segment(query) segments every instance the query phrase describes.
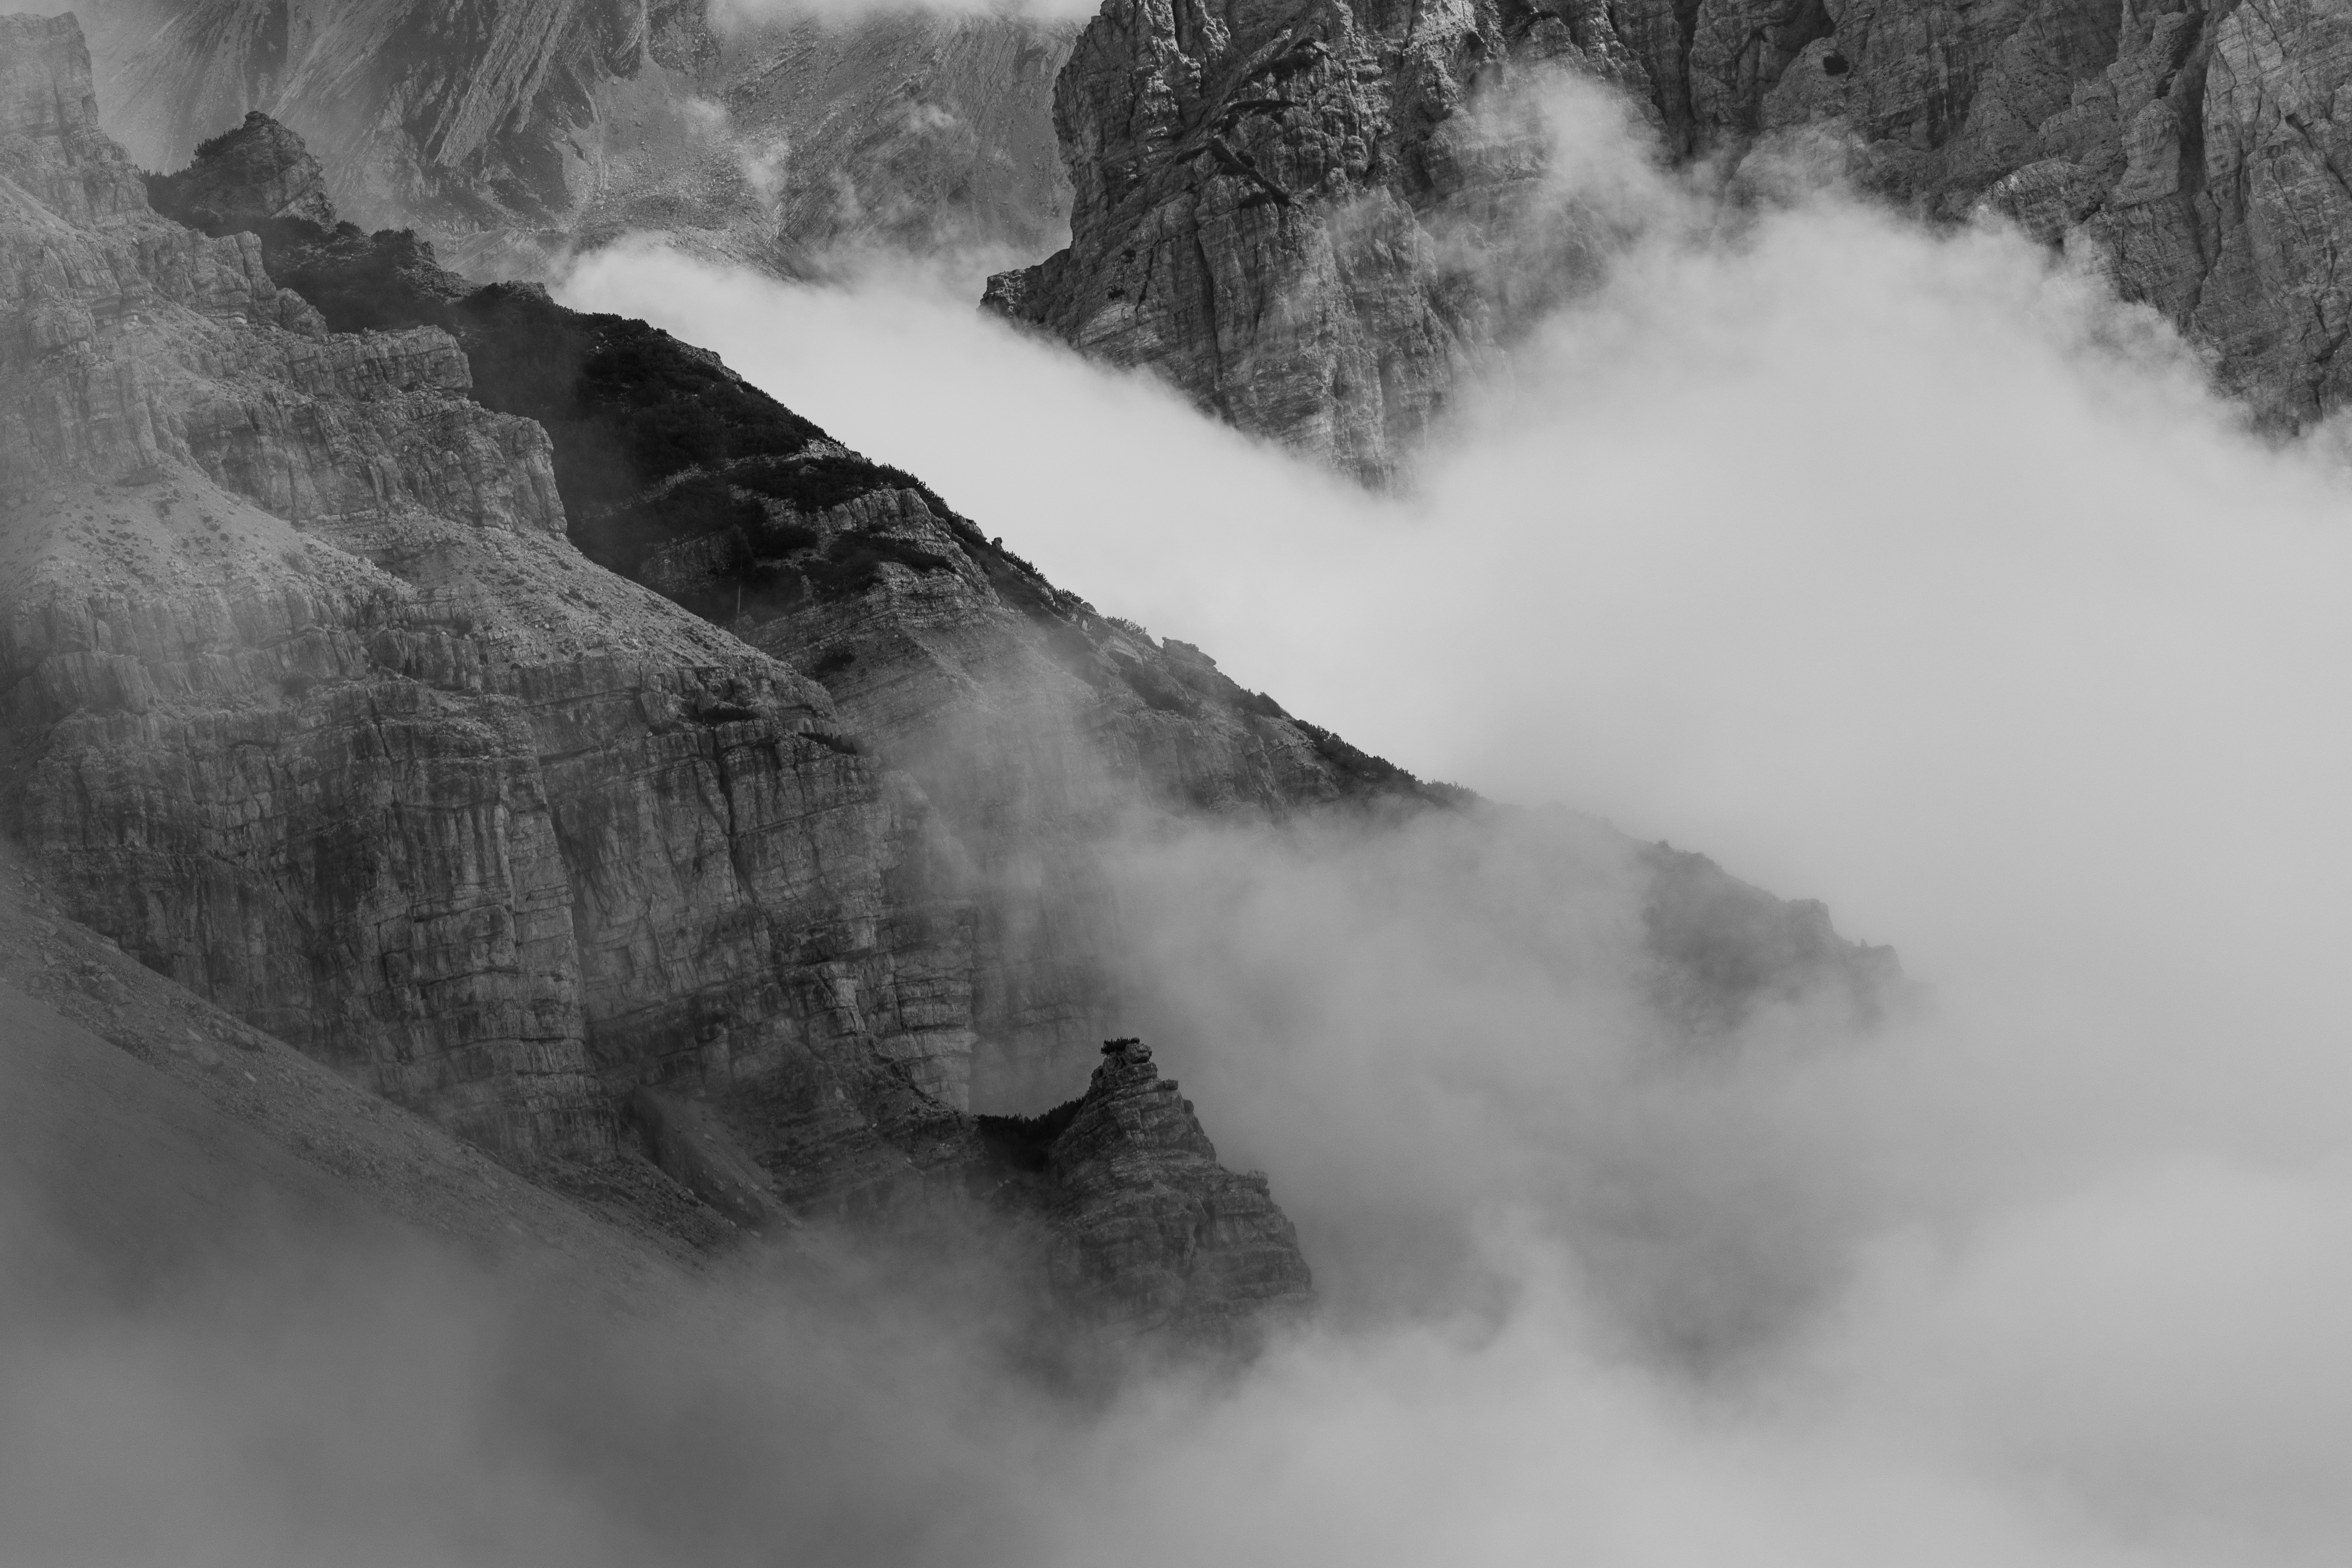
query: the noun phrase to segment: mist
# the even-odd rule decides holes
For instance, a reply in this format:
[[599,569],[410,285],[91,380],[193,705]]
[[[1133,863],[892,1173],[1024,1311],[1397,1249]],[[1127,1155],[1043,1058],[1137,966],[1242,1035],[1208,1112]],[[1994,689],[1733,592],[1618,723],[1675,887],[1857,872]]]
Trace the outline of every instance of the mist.
[[[987,321],[920,267],[798,288],[634,243],[583,261],[561,294],[676,331],[877,459],[902,466],[1098,608],[1207,647],[1235,679],[1399,763],[1526,808],[1380,830],[1338,825],[1140,832],[1114,857],[1139,1019],[1233,1164],[1265,1168],[1316,1268],[1326,1314],[1237,1376],[1147,1375],[1087,1402],[1043,1392],[1004,1366],[981,1293],[915,1292],[885,1314],[859,1275],[831,1295],[761,1279],[640,1322],[580,1322],[528,1285],[407,1251],[215,1285],[107,1314],[21,1313],[0,1352],[0,1558],[74,1561],[315,1561],[373,1527],[391,1561],[1514,1563],[2335,1564],[2352,1548],[2352,1174],[2336,970],[2347,947],[2347,485],[2330,433],[2286,447],[2251,437],[2163,324],[1997,227],[1931,236],[1790,162],[1768,201],[1656,170],[1604,101],[1559,103],[1561,200],[1604,204],[1620,237],[1593,282],[1540,325],[1397,498],[1375,498],[1209,422],[1145,378],[1113,374]],[[1667,1049],[1641,1009],[1627,838],[1704,850],[1780,895],[1825,899],[1846,934],[1895,944],[1924,994],[1868,1030],[1803,1005],[1768,1010],[1703,1053]],[[358,1495],[306,1494],[282,1461],[358,1411],[362,1436],[320,1462]],[[47,1368],[104,1369],[110,1401],[63,1408]],[[68,1526],[102,1512],[121,1529],[77,1559]]]

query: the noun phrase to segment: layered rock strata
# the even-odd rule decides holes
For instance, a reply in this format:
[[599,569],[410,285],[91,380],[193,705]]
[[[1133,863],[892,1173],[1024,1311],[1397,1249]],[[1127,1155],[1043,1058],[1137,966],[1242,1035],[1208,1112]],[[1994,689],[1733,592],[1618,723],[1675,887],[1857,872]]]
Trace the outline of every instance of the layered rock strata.
[[[963,1203],[984,1152],[962,1104],[982,954],[971,860],[911,777],[870,754],[823,687],[573,549],[547,432],[474,399],[467,354],[437,327],[340,334],[268,278],[254,237],[210,237],[150,212],[140,174],[95,129],[87,59],[72,21],[0,17],[0,681],[9,824],[67,911],[227,1012],[541,1173],[675,1157],[681,1133],[759,1203],[803,1216]],[[1269,1205],[1266,1245],[1287,1245]]]

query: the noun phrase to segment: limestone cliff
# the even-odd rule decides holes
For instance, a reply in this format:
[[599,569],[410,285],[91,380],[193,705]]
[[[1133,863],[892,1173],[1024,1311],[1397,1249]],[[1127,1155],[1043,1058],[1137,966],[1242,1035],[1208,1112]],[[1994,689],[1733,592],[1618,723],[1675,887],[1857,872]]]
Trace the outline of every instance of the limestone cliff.
[[[269,279],[254,237],[210,237],[151,212],[141,175],[95,128],[87,57],[71,19],[0,18],[0,723],[9,826],[66,910],[189,991],[556,1182],[660,1154],[664,1131],[629,1098],[642,1088],[693,1100],[788,1215],[869,1212],[961,1203],[985,1152],[963,1105],[984,954],[974,862],[910,776],[873,755],[823,687],[572,547],[553,444],[540,425],[477,401],[466,352],[436,326],[341,334]],[[1259,1245],[1289,1245],[1268,1205]]]
[[1067,200],[1048,114],[1050,85],[1076,29],[1071,24],[908,11],[851,22],[815,17],[711,28],[703,0],[90,0],[85,6],[108,125],[148,168],[177,168],[205,142],[259,109],[289,126],[323,155],[334,204],[370,226],[418,226],[462,265],[530,277],[557,256],[643,229],[791,275],[821,269],[845,246],[929,254],[943,247],[1034,256],[1061,242]]
[[992,279],[988,304],[1118,365],[1148,365],[1225,419],[1380,485],[1396,478],[1462,378],[1487,359],[1537,300],[1516,297],[1529,278],[1575,270],[1580,260],[1574,231],[1538,236],[1517,227],[1522,195],[1542,171],[1541,127],[1507,89],[1533,70],[1575,64],[1647,99],[1653,85],[1642,60],[1660,22],[1594,4],[1556,10],[1485,0],[1404,7],[1370,1],[1219,9],[1187,0],[1109,0],[1081,37],[1055,88],[1055,120],[1073,182],[1072,245],[1036,267]]
[[[2212,353],[2219,379],[2269,425],[2298,425],[2340,404],[2352,290],[2335,260],[2352,219],[2342,171],[2352,153],[2336,100],[2352,76],[2352,23],[2335,12],[2286,0],[1633,0],[1552,7],[1492,0],[1399,9],[1370,1],[1222,11],[1181,0],[1110,0],[1081,37],[1055,89],[1055,124],[1074,182],[1071,247],[1038,266],[992,279],[987,304],[1116,363],[1150,366],[1241,428],[1272,437],[1378,484],[1392,479],[1457,386],[1549,292],[1527,285],[1574,283],[1580,233],[1526,198],[1541,164],[1541,138],[1508,109],[1508,88],[1544,69],[1573,69],[1616,84],[1654,125],[1665,153],[1739,155],[1760,140],[1802,132],[1841,146],[1858,182],[1936,220],[1994,210],[2103,271],[2126,298],[2151,302]],[[1521,263],[1540,253],[1565,279]]]

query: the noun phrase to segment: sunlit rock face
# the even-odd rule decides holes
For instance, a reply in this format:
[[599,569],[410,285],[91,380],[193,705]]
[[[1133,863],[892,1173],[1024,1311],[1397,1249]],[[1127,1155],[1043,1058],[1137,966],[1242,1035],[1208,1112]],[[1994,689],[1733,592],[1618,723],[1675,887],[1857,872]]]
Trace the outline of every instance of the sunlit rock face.
[[906,12],[850,24],[772,20],[713,31],[702,0],[94,0],[85,7],[109,127],[147,168],[175,169],[252,110],[266,110],[320,153],[337,209],[368,226],[418,226],[457,265],[493,277],[537,277],[555,258],[639,230],[793,276],[824,269],[844,253],[873,248],[927,255],[947,246],[987,255],[1036,255],[1061,242],[1067,196],[1049,119],[1050,88],[1076,25]]

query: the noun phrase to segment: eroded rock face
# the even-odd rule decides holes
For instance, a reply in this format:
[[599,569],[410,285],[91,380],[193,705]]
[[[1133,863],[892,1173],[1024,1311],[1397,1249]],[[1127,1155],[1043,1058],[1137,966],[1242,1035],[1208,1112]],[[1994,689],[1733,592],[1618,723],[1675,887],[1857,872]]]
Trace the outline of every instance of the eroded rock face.
[[1938,220],[1995,211],[2103,271],[2126,298],[2153,304],[2211,352],[2219,379],[2270,426],[2294,426],[2339,405],[2350,295],[2335,258],[2352,218],[2341,172],[2352,153],[2336,100],[2352,77],[2352,19],[2295,0],[1706,0],[1532,11],[1477,5],[1388,14],[1365,5],[1222,16],[1171,1],[1115,0],[1085,33],[1057,89],[1056,120],[1076,191],[1070,250],[992,283],[988,304],[1115,363],[1151,366],[1234,423],[1381,483],[1512,322],[1512,305],[1445,260],[1449,233],[1491,248],[1529,221],[1525,192],[1541,145],[1479,108],[1517,73],[1550,61],[1618,83],[1652,118],[1669,153],[1738,153],[1759,140],[1801,133],[1840,145],[1858,183]]
[[1529,278],[1578,261],[1572,235],[1521,254],[1523,196],[1542,174],[1542,128],[1512,88],[1534,72],[1573,67],[1621,84],[1641,102],[1653,95],[1640,50],[1660,46],[1659,17],[1587,5],[1560,12],[1476,0],[1430,7],[1338,3],[1220,11],[1188,0],[1111,0],[1081,36],[1055,89],[1055,121],[1074,184],[1071,247],[1034,268],[992,279],[987,304],[1116,364],[1150,366],[1227,420],[1380,485],[1396,479],[1464,376],[1486,360],[1538,300],[1514,297]]
[[1291,1225],[1271,1201],[1263,1173],[1226,1172],[1176,1082],[1160,1077],[1149,1047],[1134,1039],[1108,1042],[1084,1096],[1038,1118],[1022,1121],[983,1119],[982,1134],[1003,1181],[1050,1219],[1048,1266],[1057,1289],[1071,1302],[1089,1304],[1118,1323],[1171,1331],[1190,1339],[1233,1343],[1306,1310],[1312,1289]]
[[845,251],[873,247],[927,255],[943,247],[1032,256],[1062,242],[1068,199],[1049,119],[1051,84],[1076,32],[1075,24],[909,11],[850,22],[820,16],[712,30],[703,0],[333,0],[289,7],[285,0],[89,0],[83,17],[91,29],[109,125],[147,167],[180,168],[204,142],[264,110],[321,153],[337,208],[370,226],[417,226],[461,267],[492,277],[537,277],[555,258],[641,230],[793,276],[824,270]]

